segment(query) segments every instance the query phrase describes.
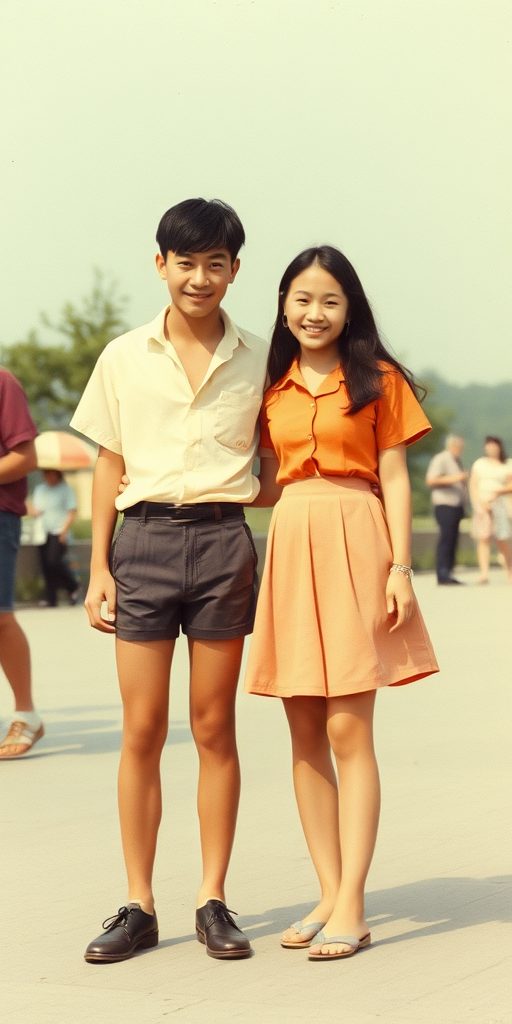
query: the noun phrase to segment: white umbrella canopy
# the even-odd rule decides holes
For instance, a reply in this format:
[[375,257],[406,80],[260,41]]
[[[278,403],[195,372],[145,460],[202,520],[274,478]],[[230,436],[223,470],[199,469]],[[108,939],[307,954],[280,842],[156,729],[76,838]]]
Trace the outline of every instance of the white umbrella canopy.
[[97,456],[97,451],[95,447],[72,434],[62,431],[45,431],[36,437],[35,441],[38,469],[54,469],[64,471],[94,468]]

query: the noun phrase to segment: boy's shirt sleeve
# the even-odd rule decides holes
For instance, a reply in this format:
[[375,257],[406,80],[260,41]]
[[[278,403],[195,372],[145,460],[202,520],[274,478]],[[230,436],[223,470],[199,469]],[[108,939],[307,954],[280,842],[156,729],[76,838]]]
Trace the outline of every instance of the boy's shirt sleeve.
[[377,411],[375,428],[377,445],[377,451],[393,447],[400,444],[411,445],[431,430],[431,425],[421,407],[414,393],[401,373],[397,371],[384,372],[382,379],[383,389],[382,395],[377,402]]
[[122,455],[121,429],[119,403],[117,392],[114,381],[107,348],[99,358],[71,421],[72,427],[98,444],[117,454]]

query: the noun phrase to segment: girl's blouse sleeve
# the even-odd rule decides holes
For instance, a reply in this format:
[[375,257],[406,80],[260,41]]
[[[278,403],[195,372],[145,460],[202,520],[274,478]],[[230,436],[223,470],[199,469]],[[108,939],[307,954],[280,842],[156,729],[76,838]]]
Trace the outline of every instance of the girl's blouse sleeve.
[[275,457],[276,455],[275,449],[270,437],[269,424],[265,401],[264,401],[260,412],[259,419],[260,439],[258,453],[260,457]]
[[403,376],[399,371],[392,370],[384,373],[382,378],[383,392],[377,403],[376,430],[377,450],[390,448],[400,444],[411,445],[431,430],[432,428],[414,393]]

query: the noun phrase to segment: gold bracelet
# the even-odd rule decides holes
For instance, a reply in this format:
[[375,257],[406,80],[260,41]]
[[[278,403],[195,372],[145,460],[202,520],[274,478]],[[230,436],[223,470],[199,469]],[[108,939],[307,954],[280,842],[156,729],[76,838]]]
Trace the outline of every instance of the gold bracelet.
[[393,563],[390,568],[389,572],[397,572],[402,574],[406,576],[409,581],[412,581],[413,572],[412,568],[408,566],[403,565],[399,563]]

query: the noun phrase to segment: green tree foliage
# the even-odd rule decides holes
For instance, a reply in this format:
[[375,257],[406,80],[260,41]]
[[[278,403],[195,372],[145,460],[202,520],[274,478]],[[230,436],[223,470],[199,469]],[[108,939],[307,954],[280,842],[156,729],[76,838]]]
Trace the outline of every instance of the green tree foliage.
[[432,430],[415,444],[407,448],[407,458],[413,497],[413,516],[423,516],[431,513],[430,491],[425,482],[425,475],[429,462],[433,455],[443,449],[446,436],[450,431],[454,413],[450,406],[436,405],[436,384],[432,381],[425,381],[424,385],[427,389],[427,396],[423,404],[424,411],[432,426]]
[[127,299],[118,295],[116,283],[106,282],[100,271],[95,270],[92,292],[78,305],[69,302],[64,305],[58,320],[54,323],[45,313],[41,314],[41,322],[50,340],[42,340],[37,330],[30,331],[26,340],[3,347],[1,363],[20,380],[26,392],[31,411],[39,430],[66,428],[99,355],[107,343],[127,329],[124,316]]
[[507,454],[512,456],[512,380],[493,385],[475,383],[464,385],[452,384],[443,379],[434,371],[425,372],[434,388],[436,401],[453,409],[454,413],[451,429],[465,438],[466,444],[463,456],[463,461],[467,469],[482,453],[483,443],[486,435],[499,436],[504,443]]

